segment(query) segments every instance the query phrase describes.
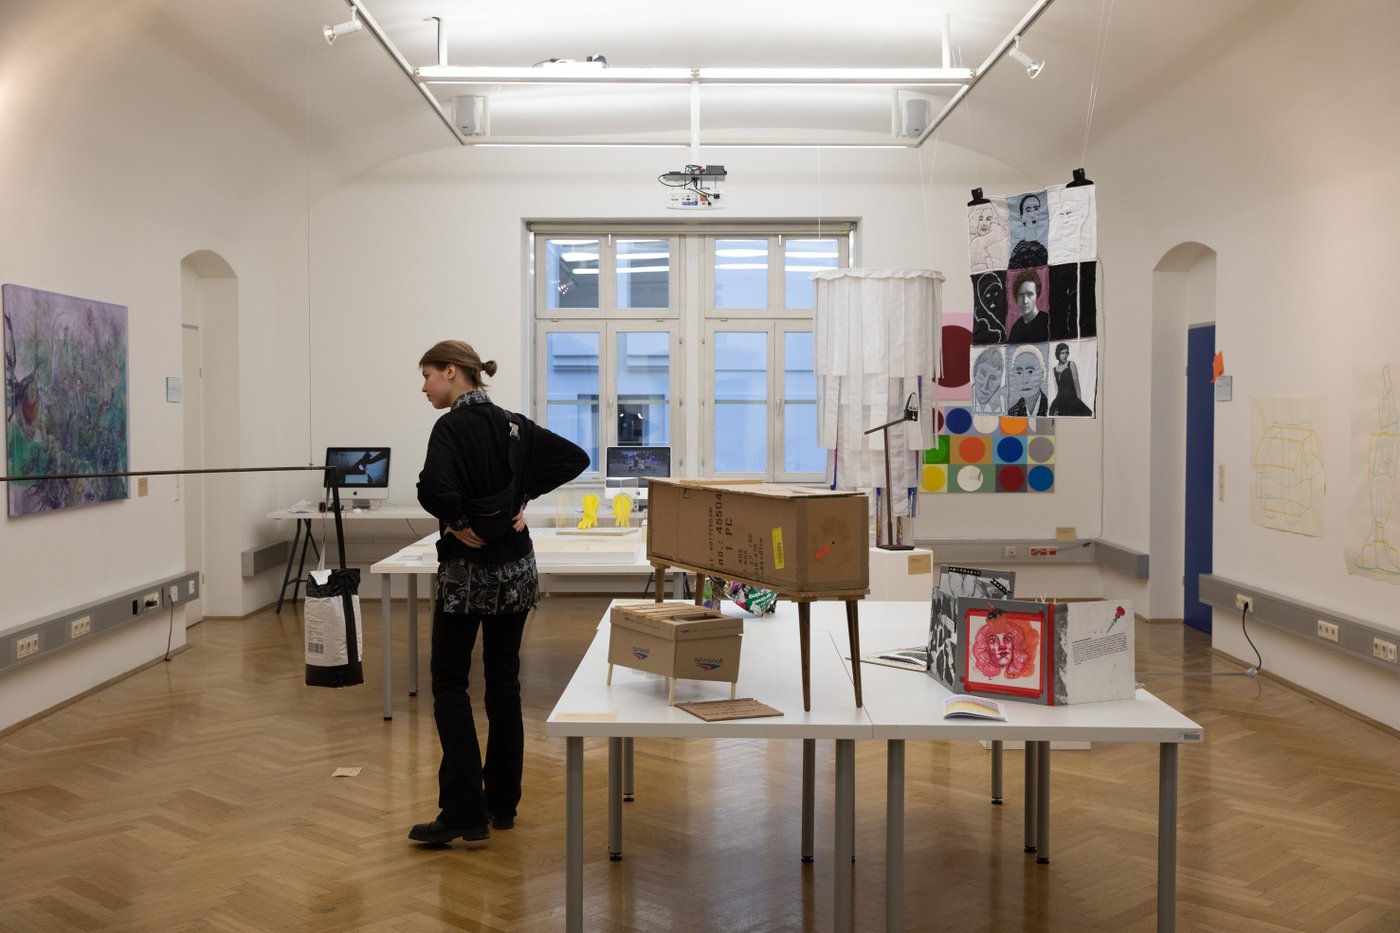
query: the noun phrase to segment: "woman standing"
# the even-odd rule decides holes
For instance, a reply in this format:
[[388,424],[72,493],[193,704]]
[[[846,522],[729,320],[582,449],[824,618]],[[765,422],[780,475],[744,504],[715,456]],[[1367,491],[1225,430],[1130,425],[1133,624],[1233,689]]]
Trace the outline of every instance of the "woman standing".
[[1068,345],[1062,342],[1056,345],[1055,351],[1056,363],[1053,369],[1054,378],[1057,394],[1049,409],[1050,416],[1089,417],[1093,415],[1092,410],[1083,402],[1080,392],[1080,386],[1076,364],[1069,359],[1070,354]]
[[[491,403],[482,378],[496,373],[495,361],[483,362],[469,343],[444,340],[427,351],[419,362],[424,393],[434,408],[447,410],[433,428],[418,485],[419,503],[440,522],[439,561],[432,635],[431,672],[435,719],[443,755],[439,771],[439,817],[411,828],[410,840],[441,845],[460,837],[470,845],[483,846],[489,838],[488,822],[500,830],[512,828],[521,792],[524,740],[519,677],[519,650],[526,617],[538,600],[538,573],[524,514],[525,503],[573,479],[589,465],[588,455],[575,444]],[[488,739],[484,763],[467,691],[471,658],[478,631],[482,633]]]

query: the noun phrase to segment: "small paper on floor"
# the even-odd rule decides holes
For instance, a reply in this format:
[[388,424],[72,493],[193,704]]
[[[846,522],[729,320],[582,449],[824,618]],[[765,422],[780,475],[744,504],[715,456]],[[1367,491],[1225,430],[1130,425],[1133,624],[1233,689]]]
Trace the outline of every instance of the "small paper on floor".
[[338,767],[333,773],[332,777],[357,777],[361,772],[363,767]]
[[677,703],[676,707],[706,721],[715,721],[782,716],[783,712],[751,698],[740,698],[732,700],[698,701]]

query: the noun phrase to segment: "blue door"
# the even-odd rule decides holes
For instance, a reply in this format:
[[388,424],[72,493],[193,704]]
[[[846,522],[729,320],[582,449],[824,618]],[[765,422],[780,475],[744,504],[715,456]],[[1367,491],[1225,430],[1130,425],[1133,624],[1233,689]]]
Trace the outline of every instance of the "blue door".
[[1186,396],[1184,587],[1183,616],[1186,624],[1209,633],[1212,627],[1211,608],[1199,601],[1199,574],[1212,572],[1213,550],[1213,467],[1214,387],[1211,381],[1213,360],[1215,353],[1215,325],[1194,325],[1188,329]]

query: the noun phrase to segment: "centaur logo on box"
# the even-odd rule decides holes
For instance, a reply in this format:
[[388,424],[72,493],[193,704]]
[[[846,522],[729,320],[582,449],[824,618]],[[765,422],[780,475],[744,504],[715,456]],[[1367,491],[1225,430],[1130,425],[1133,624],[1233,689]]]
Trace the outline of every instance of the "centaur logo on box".
[[641,647],[633,647],[632,652],[634,658],[640,661],[644,661],[649,657],[650,649]]
[[697,668],[706,671],[715,671],[723,666],[722,659],[697,657],[695,661]]

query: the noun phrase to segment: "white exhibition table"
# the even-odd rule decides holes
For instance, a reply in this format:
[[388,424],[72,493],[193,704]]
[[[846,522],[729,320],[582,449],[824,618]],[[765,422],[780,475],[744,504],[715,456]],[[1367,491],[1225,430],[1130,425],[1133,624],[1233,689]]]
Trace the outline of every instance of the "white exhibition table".
[[[633,534],[600,532],[596,536],[576,535],[567,530],[530,526],[542,583],[552,575],[641,575],[651,573],[654,569],[644,556],[645,539],[641,528],[632,529]],[[383,719],[392,720],[391,607],[391,582],[394,575],[407,577],[409,697],[418,693],[418,579],[420,575],[436,575],[438,565],[435,543],[440,535],[435,531],[372,565],[369,573],[380,576],[381,591],[383,690],[384,694]],[[621,551],[594,554],[559,549],[570,542],[584,547],[588,542],[623,541]],[[678,580],[683,571],[672,570]]]
[[[295,520],[294,533],[276,609],[280,613],[284,600],[286,588],[292,585],[294,602],[305,576],[306,552],[308,545],[314,546],[314,523],[319,520],[326,522],[324,528],[333,532],[335,513],[315,510],[293,511],[284,509],[269,512],[266,518],[277,521]],[[414,535],[419,533],[412,522],[418,522],[429,528],[436,528],[436,521],[419,506],[397,506],[385,504],[370,508],[354,509],[344,502],[341,514],[344,522],[363,523],[403,522]],[[296,573],[292,572],[294,564],[299,564]]]
[[[618,667],[607,686],[607,616],[547,721],[547,735],[566,738],[567,829],[566,834],[566,929],[581,932],[583,911],[583,738],[609,738],[609,851],[614,859],[620,857],[622,784],[628,740],[634,737],[804,739],[803,857],[810,856],[811,744],[816,739],[835,739],[834,930],[851,930],[855,739],[886,739],[888,759],[886,831],[886,931],[903,929],[904,742],[908,740],[1026,741],[1026,850],[1036,852],[1038,862],[1049,862],[1049,758],[1051,741],[1148,742],[1159,744],[1158,931],[1175,930],[1177,745],[1203,741],[1203,728],[1140,688],[1134,699],[1054,708],[1007,701],[1008,722],[942,718],[942,701],[950,692],[927,675],[871,664],[863,664],[864,707],[854,707],[843,603],[812,604],[812,710],[803,712],[798,653],[797,610],[793,603],[782,600],[775,616],[746,620],[737,692],[784,711],[781,717],[708,723],[667,704],[667,680]],[[928,622],[928,602],[866,602],[861,613],[862,642],[870,652],[924,644]],[[728,698],[727,684],[680,680],[676,686],[676,701]]]

